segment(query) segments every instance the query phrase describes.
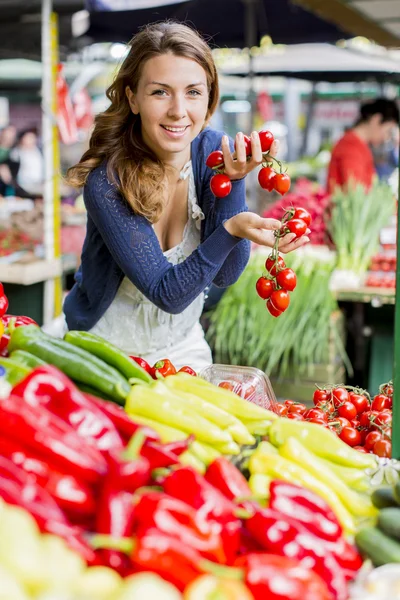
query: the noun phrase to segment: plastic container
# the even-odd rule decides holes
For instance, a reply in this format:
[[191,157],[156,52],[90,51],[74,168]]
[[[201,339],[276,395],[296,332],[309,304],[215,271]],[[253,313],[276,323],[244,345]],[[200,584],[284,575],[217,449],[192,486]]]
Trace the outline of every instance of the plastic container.
[[277,401],[269,379],[267,375],[259,369],[251,367],[236,366],[219,364],[215,364],[207,367],[200,372],[199,376],[215,385],[229,389],[248,401],[266,409],[277,412]]

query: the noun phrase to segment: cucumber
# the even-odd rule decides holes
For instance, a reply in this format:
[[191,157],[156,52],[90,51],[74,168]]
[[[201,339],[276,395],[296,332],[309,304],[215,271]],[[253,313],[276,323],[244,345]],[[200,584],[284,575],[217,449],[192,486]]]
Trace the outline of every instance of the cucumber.
[[400,544],[386,535],[376,527],[365,527],[356,533],[355,538],[355,542],[362,554],[370,558],[372,562],[376,567],[391,563],[400,563]]
[[74,381],[75,385],[77,386],[80,391],[105,400],[112,401],[112,398],[111,398],[99,390],[96,389],[88,385],[82,383],[78,381]]
[[42,366],[47,364],[45,361],[34,355],[26,351],[22,350],[16,350],[10,353],[10,358],[16,362],[22,365],[32,369],[38,366]]
[[15,386],[17,384],[27,376],[32,370],[23,365],[18,362],[6,357],[0,357],[0,366],[4,367],[6,372],[4,378],[11,386]]
[[400,541],[400,507],[387,507],[389,508],[384,508],[379,512],[377,524],[379,529],[392,538]]
[[394,497],[398,505],[399,504],[400,506],[400,480],[398,480],[395,485],[393,489]]
[[372,492],[371,499],[373,504],[376,508],[380,509],[388,507],[394,507],[398,506],[394,493],[393,487],[383,487],[377,489]]

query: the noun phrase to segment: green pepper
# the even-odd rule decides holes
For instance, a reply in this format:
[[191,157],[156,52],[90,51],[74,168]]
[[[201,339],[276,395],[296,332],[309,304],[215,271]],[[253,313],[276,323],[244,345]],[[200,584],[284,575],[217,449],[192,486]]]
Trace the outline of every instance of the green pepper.
[[219,446],[233,441],[229,432],[221,429],[200,415],[186,410],[183,400],[177,398],[172,394],[158,394],[152,387],[143,385],[136,385],[132,387],[126,403],[126,411],[131,415],[141,415],[148,418],[159,421],[168,425],[185,431],[189,434],[194,434],[197,439],[211,444],[219,450]]
[[[198,396],[192,393],[173,389],[173,394],[177,399],[181,399],[184,407],[189,407],[188,412],[197,412],[200,416],[204,415],[210,421],[219,427],[228,431],[236,442],[242,444],[254,444],[255,440],[240,420],[235,417],[231,414]],[[165,385],[164,381],[157,381],[150,386],[158,393],[167,395],[171,394],[171,389]]]
[[371,468],[376,466],[376,459],[373,455],[362,453],[350,447],[337,437],[334,433],[319,425],[308,422],[291,420],[284,418],[280,418],[272,423],[269,432],[269,437],[272,444],[278,447],[284,444],[290,437],[294,437],[300,441],[308,450],[321,457],[345,466],[363,469]]
[[330,469],[321,462],[319,458],[312,453],[295,438],[290,438],[280,447],[279,452],[281,456],[298,464],[311,473],[335,492],[345,506],[353,515],[363,517],[373,517],[377,515],[377,510],[372,504],[370,498],[363,496],[352,490]]
[[256,473],[266,475],[274,479],[281,479],[293,483],[301,485],[313,491],[321,496],[329,505],[335,513],[343,527],[349,534],[353,534],[355,530],[355,526],[353,518],[346,508],[343,505],[335,492],[307,470],[301,467],[295,463],[279,455],[269,454],[264,454],[256,450],[250,459],[249,464],[249,469],[251,474]]
[[93,354],[121,372],[128,380],[132,378],[140,379],[148,383],[152,381],[151,375],[144,370],[139,364],[134,361],[125,353],[111,343],[100,337],[91,333],[83,331],[70,331],[65,334],[64,339],[68,342]]
[[5,379],[12,387],[18,383],[26,377],[30,373],[32,369],[26,367],[20,363],[13,360],[9,358],[4,357],[0,357],[0,365],[4,367],[6,371]]
[[33,369],[33,368],[47,364],[47,363],[38,357],[26,351],[20,349],[14,351],[10,353],[10,358],[16,362],[22,365]]

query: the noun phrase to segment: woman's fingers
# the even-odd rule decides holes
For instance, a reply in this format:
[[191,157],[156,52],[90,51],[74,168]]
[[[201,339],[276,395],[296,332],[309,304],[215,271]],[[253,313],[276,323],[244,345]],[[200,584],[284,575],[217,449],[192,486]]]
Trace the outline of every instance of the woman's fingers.
[[275,158],[279,150],[279,140],[277,140],[275,139],[271,146],[270,150],[269,151],[269,155]]
[[263,158],[260,139],[259,135],[257,131],[253,131],[250,138],[251,140],[251,145],[252,155],[251,160],[248,164],[252,166],[252,168],[262,163]]
[[[301,247],[308,243],[310,240],[307,235],[303,235],[302,237],[292,240],[294,241],[284,243],[283,246],[279,245],[279,252],[283,253],[284,254],[288,253]],[[281,239],[284,240],[284,238]]]

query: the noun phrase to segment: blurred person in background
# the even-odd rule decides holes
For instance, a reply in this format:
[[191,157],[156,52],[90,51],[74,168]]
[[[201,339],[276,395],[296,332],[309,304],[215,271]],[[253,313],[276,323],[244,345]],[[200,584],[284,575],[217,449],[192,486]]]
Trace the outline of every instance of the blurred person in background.
[[0,135],[0,196],[5,196],[14,195],[15,188],[14,181],[18,168],[17,164],[10,160],[9,156],[16,139],[16,126],[9,124],[1,130]]
[[399,110],[395,101],[383,98],[379,98],[371,102],[364,104],[360,107],[360,116],[353,128],[347,131],[334,147],[332,153],[328,170],[327,183],[328,192],[332,193],[336,187],[346,187],[351,181],[362,184],[367,190],[372,184],[374,178],[377,174],[371,147],[376,147],[388,142],[393,134],[393,130],[398,128],[399,118]]
[[44,170],[44,163],[42,154],[38,146],[38,138],[36,129],[27,129],[20,132],[17,137],[17,142],[10,154],[10,159],[18,163],[18,171],[16,177],[16,182],[18,186],[17,195],[23,197],[37,198],[43,196]]

